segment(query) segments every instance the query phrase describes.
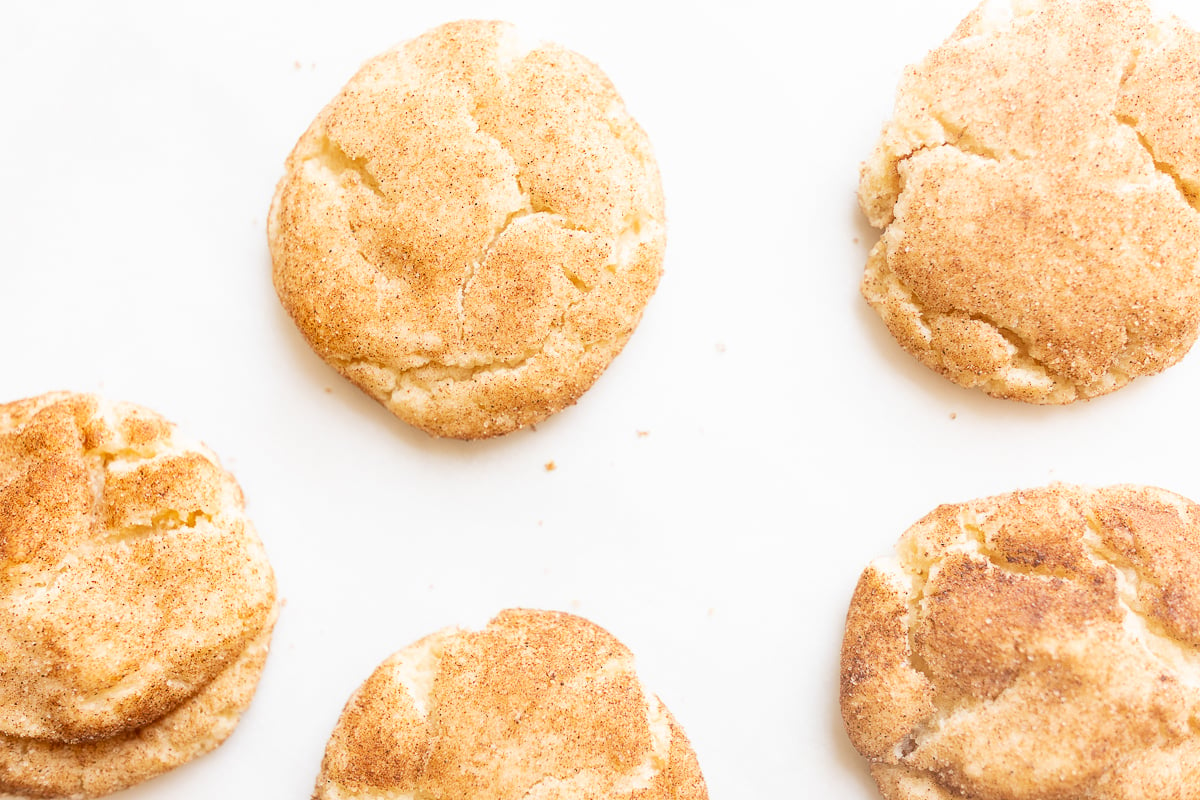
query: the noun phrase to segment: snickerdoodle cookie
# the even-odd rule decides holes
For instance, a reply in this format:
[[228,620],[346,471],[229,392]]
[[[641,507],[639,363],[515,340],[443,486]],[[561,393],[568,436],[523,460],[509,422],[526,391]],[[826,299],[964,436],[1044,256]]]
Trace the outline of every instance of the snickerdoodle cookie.
[[581,618],[560,612],[505,610],[480,631],[443,629],[390,656],[349,699],[327,747],[314,797],[320,800],[396,797],[488,797],[497,800],[591,798],[627,798],[631,800],[706,800],[707,792],[694,754],[681,728],[658,698],[646,691],[634,671],[632,654],[606,631]]
[[96,797],[133,785],[215,748],[231,733],[241,712],[249,704],[263,666],[276,613],[275,581],[261,544],[244,512],[241,490],[209,450],[152,412],[131,405],[107,403],[93,396],[58,393],[0,405],[0,792],[32,797]]
[[1196,339],[1200,307],[1200,38],[1176,19],[1155,20],[1142,0],[987,0],[967,17],[945,43],[903,74],[894,115],[862,172],[858,199],[873,225],[885,230],[868,261],[861,291],[899,342],[922,362],[956,382],[997,396],[1037,403],[1066,403],[1115,390],[1137,376],[1156,373],[1180,360]]
[[268,227],[275,286],[283,305],[318,355],[401,418],[434,435],[472,439],[503,434],[542,419],[574,402],[595,381],[629,338],[660,278],[665,236],[660,176],[645,135],[626,110],[610,81],[592,62],[555,44],[523,48],[511,25],[467,20],[441,26],[370,60],[319,115],[295,147],[274,198]]
[[841,702],[845,726],[855,747],[868,759],[882,794],[890,800],[1089,798],[1096,800],[1160,800],[1193,796],[1200,783],[1200,553],[1200,505],[1161,489],[1125,485],[1095,490],[1059,485],[960,504],[941,506],[902,535],[894,558],[876,561],[863,572],[851,603],[842,653]]

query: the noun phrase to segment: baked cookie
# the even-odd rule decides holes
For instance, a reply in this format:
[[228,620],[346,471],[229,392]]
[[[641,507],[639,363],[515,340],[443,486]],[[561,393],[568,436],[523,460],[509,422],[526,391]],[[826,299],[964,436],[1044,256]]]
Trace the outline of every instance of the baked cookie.
[[185,437],[158,415],[131,405],[107,403],[93,396],[58,393],[0,405],[0,791],[28,797],[97,797],[133,785],[213,749],[229,735],[252,696],[263,665],[276,612],[275,582],[262,546],[244,512],[241,490],[206,447]]
[[1137,376],[1156,373],[1180,360],[1196,338],[1200,304],[1200,36],[1175,19],[1155,20],[1141,0],[987,0],[968,16],[944,44],[903,74],[894,115],[862,172],[858,198],[872,224],[884,230],[868,261],[861,291],[899,342],[923,363],[963,386],[981,388],[991,395],[1037,403],[1065,403],[1115,390]]
[[648,141],[605,75],[587,59],[555,45],[522,48],[511,25],[468,20],[444,25],[370,60],[319,115],[292,151],[272,205],[268,228],[275,286],[282,303],[318,355],[401,418],[433,435],[471,439],[498,435],[534,423],[571,404],[594,382],[630,336],[660,277],[665,235],[660,177]]
[[707,790],[687,737],[658,698],[644,690],[634,671],[632,654],[606,631],[579,617],[561,613],[517,609],[504,611],[478,633],[449,628],[424,638],[388,658],[350,698],[327,746],[314,797],[320,800],[377,797],[488,797],[497,800],[589,798],[626,798],[640,800],[707,800]]
[[1200,539],[1200,505],[1160,489],[1124,485],[1096,490],[1059,485],[939,508],[904,533],[893,558],[875,562],[863,572],[849,609],[841,666],[841,706],[846,729],[855,747],[868,759],[882,794],[890,800],[1089,798],[1093,800],[1160,800],[1195,797],[1200,783]]

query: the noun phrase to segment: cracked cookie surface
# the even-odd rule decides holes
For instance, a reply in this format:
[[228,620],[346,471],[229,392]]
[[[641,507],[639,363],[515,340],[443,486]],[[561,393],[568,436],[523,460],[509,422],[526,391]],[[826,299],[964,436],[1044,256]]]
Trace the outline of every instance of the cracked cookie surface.
[[969,15],[944,44],[904,72],[894,114],[862,172],[858,200],[872,224],[885,230],[868,259],[861,291],[905,349],[952,381],[996,396],[1037,403],[1065,403],[1113,391],[1137,376],[1156,373],[1180,360],[1196,339],[1200,302],[1200,36],[1175,19],[1155,20],[1141,0],[989,0]]
[[187,439],[158,415],[133,405],[109,403],[93,396],[57,393],[0,405],[0,791],[35,797],[96,797],[130,786],[214,748],[229,735],[252,696],[265,659],[276,610],[275,577],[245,512],[240,488],[205,446]]
[[497,800],[565,800],[577,798],[628,798],[632,800],[706,800],[707,792],[694,754],[681,728],[659,699],[645,691],[634,670],[632,654],[610,634],[587,620],[565,613],[512,609],[502,612],[480,631],[446,629],[421,640],[389,657],[349,699],[327,747],[314,797],[323,800],[441,797],[488,797]]
[[276,290],[282,303],[317,354],[402,419],[434,435],[471,439],[502,434],[543,419],[575,401],[595,381],[630,336],[659,280],[666,237],[659,175],[648,141],[603,73],[583,57],[553,44],[523,49],[511,25],[469,21],[442,26],[370,60],[316,119],[295,147],[274,198],[268,228]]
[[1160,800],[1193,796],[1200,783],[1200,585],[1200,506],[1165,490],[1134,486],[1091,489],[1056,485],[937,509],[903,534],[893,558],[873,562],[862,574],[848,612],[841,667],[841,706],[846,729],[855,747],[868,759],[882,794],[890,800],[1089,798],[1093,800]]

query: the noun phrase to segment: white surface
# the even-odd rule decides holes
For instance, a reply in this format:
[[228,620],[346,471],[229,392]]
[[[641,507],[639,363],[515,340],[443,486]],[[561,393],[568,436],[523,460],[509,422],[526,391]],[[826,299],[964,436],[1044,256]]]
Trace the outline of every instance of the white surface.
[[[813,11],[782,3],[361,2],[8,3],[0,29],[3,179],[0,201],[2,400],[67,387],[148,405],[208,442],[240,480],[287,599],[257,698],[232,739],[215,753],[121,795],[122,800],[308,797],[326,739],[347,696],[388,653],[446,624],[479,624],[501,608],[519,605],[576,611],[607,627],[636,652],[643,675],[686,727],[715,798],[876,798],[872,782],[842,733],[835,695],[844,610],[860,569],[934,505],[1053,481],[1155,483],[1200,500],[1194,399],[1200,395],[1200,355],[1100,400],[1059,409],[1023,406],[959,389],[920,366],[895,345],[856,291],[872,233],[853,199],[858,170],[890,109],[900,70],[942,40],[970,7],[970,0],[845,0]],[[317,360],[279,306],[271,286],[263,220],[286,154],[309,121],[367,56],[445,20],[473,16],[504,18],[589,56],[606,70],[653,141],[663,172],[670,224],[665,278],[625,352],[578,405],[532,430],[481,443],[438,442],[407,428]],[[1200,24],[1190,0],[1158,4]]]

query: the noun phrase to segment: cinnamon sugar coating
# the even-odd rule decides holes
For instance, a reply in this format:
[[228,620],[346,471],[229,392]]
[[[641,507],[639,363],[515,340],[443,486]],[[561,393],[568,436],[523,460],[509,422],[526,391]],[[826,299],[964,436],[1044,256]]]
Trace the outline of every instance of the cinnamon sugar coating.
[[276,289],[283,305],[318,355],[401,418],[434,435],[472,439],[502,434],[543,419],[575,401],[598,377],[630,336],[660,277],[665,234],[660,178],[648,141],[601,70],[581,56],[553,44],[524,49],[511,25],[495,22],[466,21],[444,25],[370,60],[316,119],[292,152],[272,205],[268,229]]
[[1142,0],[987,0],[967,17],[946,42],[904,73],[893,117],[862,172],[858,198],[866,215],[884,233],[869,257],[861,291],[906,350],[951,380],[996,396],[1036,403],[1065,403],[1113,391],[1137,376],[1158,372],[1181,359],[1196,338],[1200,310],[1200,36],[1175,19],[1155,20]]
[[633,668],[631,653],[606,631],[579,617],[561,613],[515,609],[502,612],[480,632],[447,629],[420,640],[387,659],[351,697],[328,744],[314,798],[326,800],[414,797],[489,797],[497,800],[591,798],[626,798],[638,800],[706,800],[707,792],[696,759],[681,728],[658,698],[644,690]]
[[186,439],[169,423],[146,409],[103,401],[93,396],[58,393],[0,405],[0,791],[33,797],[95,797],[124,788],[180,764],[217,746],[232,730],[251,697],[264,661],[276,610],[275,581],[261,544],[244,512],[241,489],[204,446]]
[[1056,485],[938,508],[903,534],[893,558],[876,561],[863,572],[851,603],[842,651],[841,706],[846,729],[855,747],[868,759],[882,794],[889,800],[1088,798],[1095,800],[1160,800],[1193,796],[1200,783],[1200,590],[1200,506],[1165,490],[1134,486],[1093,489]]

